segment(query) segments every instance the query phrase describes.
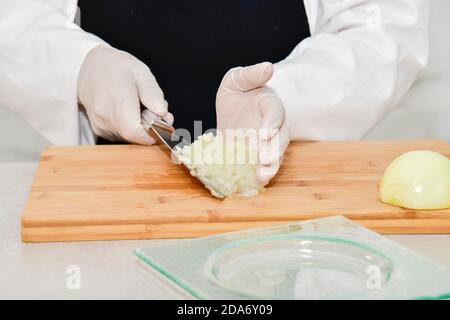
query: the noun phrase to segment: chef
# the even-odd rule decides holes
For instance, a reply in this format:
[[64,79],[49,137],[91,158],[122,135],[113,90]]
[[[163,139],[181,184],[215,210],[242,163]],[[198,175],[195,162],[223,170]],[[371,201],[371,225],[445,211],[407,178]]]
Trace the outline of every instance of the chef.
[[[261,158],[263,167],[274,169],[259,177],[262,183],[267,183],[276,171],[289,141],[298,139],[323,140],[361,139],[375,127],[408,90],[427,61],[428,53],[427,38],[428,0],[203,0],[94,0],[0,0],[0,104],[10,108],[55,145],[94,144],[97,136],[112,141],[120,140],[143,145],[153,144],[154,140],[146,134],[141,124],[141,104],[156,117],[160,117],[177,127],[193,130],[194,120],[202,120],[203,130],[216,127],[220,129],[241,128],[264,129],[268,134],[260,136],[260,143],[268,143],[273,139],[280,141],[278,150]],[[81,29],[74,21],[78,5],[81,9]]]

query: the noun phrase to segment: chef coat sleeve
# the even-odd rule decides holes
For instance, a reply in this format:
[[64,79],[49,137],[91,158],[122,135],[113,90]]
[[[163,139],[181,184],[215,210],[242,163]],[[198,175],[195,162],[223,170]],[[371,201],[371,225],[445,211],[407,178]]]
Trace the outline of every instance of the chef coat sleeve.
[[428,17],[429,5],[427,0],[375,0],[371,1],[357,0],[304,0],[312,35],[300,43],[286,59],[276,64],[274,76],[268,84],[278,93],[285,105],[292,139],[323,140],[339,140],[360,139],[370,132],[399,101],[415,80],[419,72],[426,64],[428,57]]
[[76,6],[76,1],[72,1],[72,6],[67,6],[68,11],[65,15],[63,8],[57,8],[51,5],[51,1],[29,0],[0,0],[0,105],[7,107],[22,117],[36,130],[52,143],[58,145],[72,145],[82,143],[94,143],[94,137],[90,129],[86,118],[78,108],[77,99],[77,79],[80,67],[87,53],[94,47],[100,44],[105,44],[102,40],[82,30],[73,22]]

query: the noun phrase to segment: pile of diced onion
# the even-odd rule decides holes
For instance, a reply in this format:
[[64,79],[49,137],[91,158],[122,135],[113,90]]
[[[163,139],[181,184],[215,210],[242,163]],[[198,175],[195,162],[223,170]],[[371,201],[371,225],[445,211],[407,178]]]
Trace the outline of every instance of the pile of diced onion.
[[200,137],[190,145],[177,149],[177,155],[179,160],[189,168],[190,172],[193,176],[201,178],[207,181],[220,191],[218,195],[214,190],[210,189],[211,193],[217,197],[228,197],[233,195],[237,195],[249,197],[257,194],[263,189],[257,182],[256,176],[257,164],[257,153],[255,149],[249,147],[249,145],[245,140],[239,139],[234,139],[228,140],[219,135],[218,136],[208,133]]

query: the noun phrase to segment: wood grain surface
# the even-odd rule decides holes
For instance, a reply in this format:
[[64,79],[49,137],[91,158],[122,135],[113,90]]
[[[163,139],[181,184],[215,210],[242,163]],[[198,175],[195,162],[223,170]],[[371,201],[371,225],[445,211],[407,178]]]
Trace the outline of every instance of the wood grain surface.
[[232,198],[223,200],[215,199],[182,167],[172,163],[166,150],[161,146],[146,147],[125,145],[82,147],[49,147],[43,153],[22,218],[22,241],[29,242],[101,240],[193,237],[253,227],[258,227],[335,215],[343,215],[378,232],[394,234],[415,233],[450,233],[450,210],[426,211],[416,211],[389,206],[378,201],[378,185],[384,171],[389,163],[404,152],[421,149],[435,150],[450,157],[450,147],[446,142],[430,140],[409,141],[299,142],[291,144],[279,173],[263,193],[253,198]]

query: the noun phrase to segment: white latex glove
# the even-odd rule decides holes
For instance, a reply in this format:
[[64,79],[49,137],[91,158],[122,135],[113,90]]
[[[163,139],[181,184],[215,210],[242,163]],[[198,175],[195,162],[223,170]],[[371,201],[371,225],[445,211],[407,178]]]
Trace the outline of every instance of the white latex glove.
[[230,70],[224,77],[218,91],[216,103],[218,129],[223,133],[228,129],[254,129],[260,132],[258,136],[259,164],[257,175],[259,182],[263,185],[267,184],[273,176],[277,173],[282,161],[284,153],[290,142],[288,126],[285,121],[285,110],[282,102],[274,91],[265,85],[273,75],[274,69],[271,63],[266,62],[244,68],[240,67]]
[[128,141],[135,144],[148,145],[155,144],[155,140],[148,135],[141,124],[141,103],[157,117],[161,117],[172,125],[173,117],[168,111],[168,105],[156,80],[147,66],[132,55],[110,47],[100,46],[93,49],[87,56],[81,68],[78,80],[78,96],[79,100],[86,110],[93,130],[95,134],[112,141]]

